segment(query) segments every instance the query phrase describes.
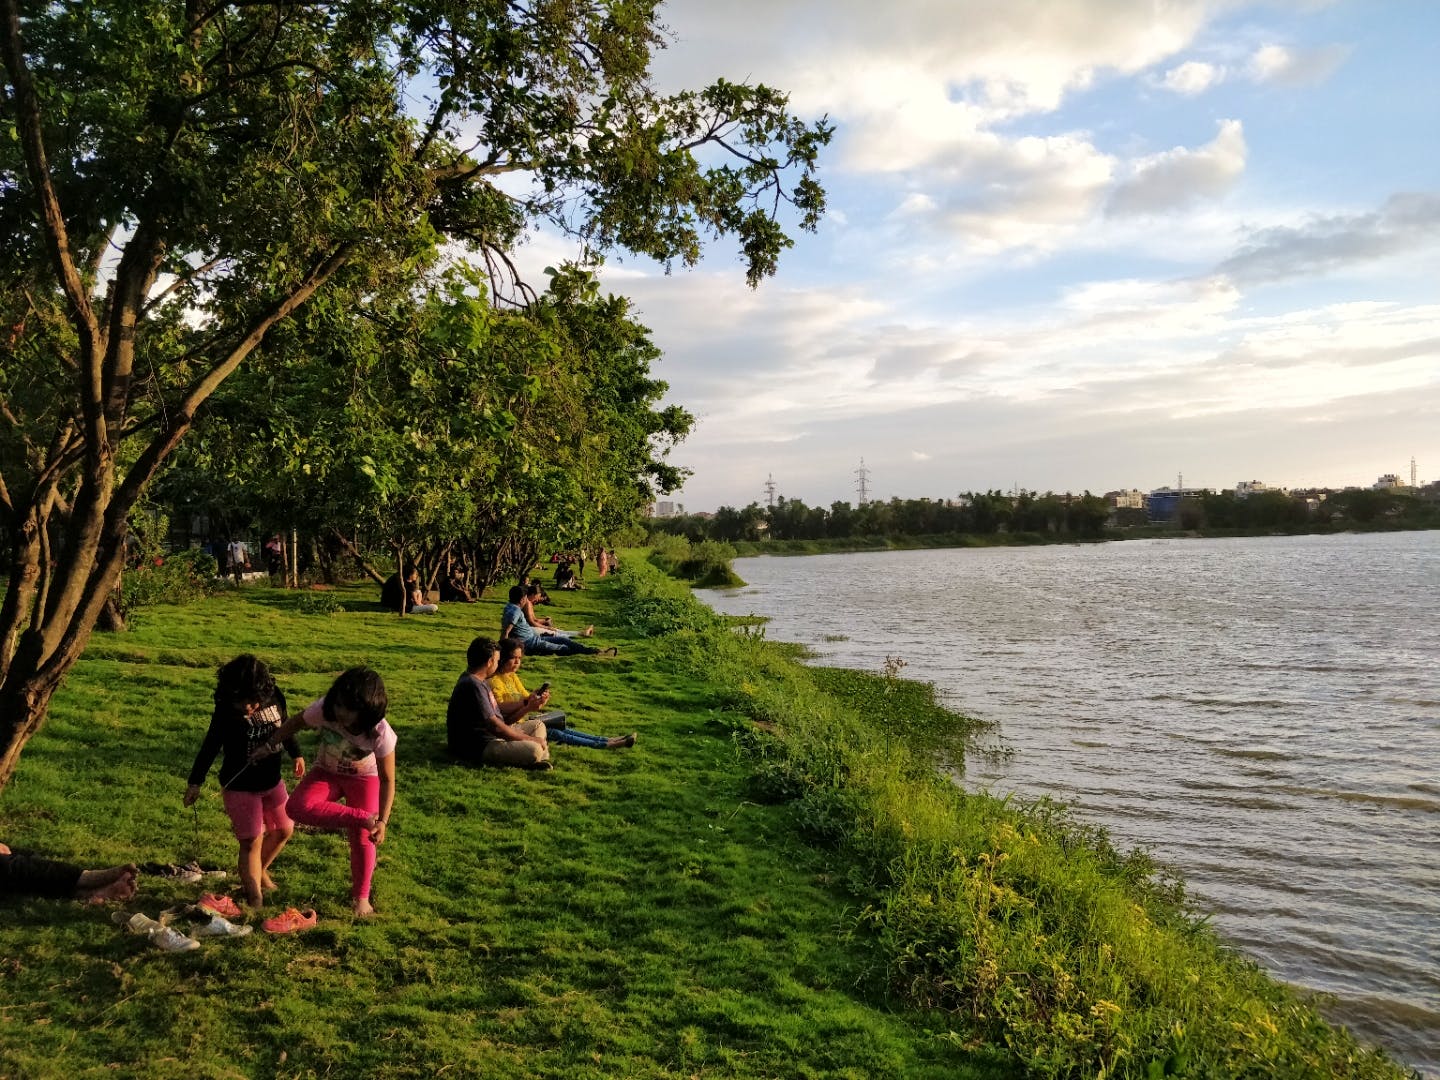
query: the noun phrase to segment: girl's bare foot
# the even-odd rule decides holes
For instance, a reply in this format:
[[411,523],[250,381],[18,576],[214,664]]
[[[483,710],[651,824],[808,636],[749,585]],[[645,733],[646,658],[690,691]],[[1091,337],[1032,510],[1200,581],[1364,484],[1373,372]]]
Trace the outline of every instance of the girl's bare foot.
[[368,898],[360,898],[353,901],[353,911],[356,917],[367,918],[374,915],[375,911]]
[[276,888],[275,882],[266,870],[262,873],[260,882],[263,889],[268,890],[272,890]]

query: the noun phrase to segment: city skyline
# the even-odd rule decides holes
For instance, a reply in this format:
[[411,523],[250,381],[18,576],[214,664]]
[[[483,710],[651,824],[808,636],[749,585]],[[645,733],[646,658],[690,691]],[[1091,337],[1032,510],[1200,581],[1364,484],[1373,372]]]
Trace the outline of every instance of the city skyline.
[[[612,260],[600,273],[605,288],[628,295],[665,356],[655,372],[699,422],[671,457],[696,473],[674,499],[691,506],[746,505],[769,472],[811,503],[853,498],[853,464],[863,456],[883,497],[990,488],[1082,491],[1098,477],[1174,477],[1215,489],[1257,477],[1280,487],[1359,486],[1440,454],[1440,150],[1432,136],[1440,70],[1431,62],[1440,6],[1408,0],[1389,3],[1216,0],[1072,0],[1066,3],[907,0],[894,6],[785,0],[720,6],[677,0],[664,8],[677,40],[657,58],[656,81],[667,89],[723,75],[785,88],[800,116],[829,116],[837,135],[821,163],[831,209],[817,235],[800,234],[776,276],[751,292],[730,252],[713,245],[698,268],[669,275],[642,259]],[[525,259],[537,268],[572,255],[574,248],[543,232],[533,237]]]

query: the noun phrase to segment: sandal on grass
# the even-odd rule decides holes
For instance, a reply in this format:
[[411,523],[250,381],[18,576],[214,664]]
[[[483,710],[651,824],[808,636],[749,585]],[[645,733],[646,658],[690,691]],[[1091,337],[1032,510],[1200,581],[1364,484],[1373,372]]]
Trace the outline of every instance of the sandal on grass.
[[314,928],[317,922],[317,915],[314,909],[307,909],[304,913],[291,906],[280,914],[264,921],[261,927],[269,934],[284,934]]

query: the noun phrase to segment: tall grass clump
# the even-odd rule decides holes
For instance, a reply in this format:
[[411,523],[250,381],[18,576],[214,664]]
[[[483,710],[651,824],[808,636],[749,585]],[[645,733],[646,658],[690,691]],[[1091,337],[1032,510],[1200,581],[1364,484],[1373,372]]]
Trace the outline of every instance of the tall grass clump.
[[651,563],[670,575],[684,580],[698,588],[731,588],[744,586],[745,582],[735,574],[732,563],[736,556],[736,549],[728,543],[716,541],[703,541],[693,544],[682,536],[658,534],[650,558]]
[[1084,826],[1051,803],[1026,804],[963,792],[937,765],[961,764],[966,721],[951,714],[948,724],[916,707],[914,693],[895,693],[899,662],[882,676],[863,677],[811,671],[756,633],[681,612],[686,605],[700,606],[682,586],[643,566],[620,586],[623,610],[664,610],[675,631],[659,625],[662,660],[688,678],[708,680],[753,768],[756,797],[789,805],[798,829],[833,854],[836,874],[857,901],[852,928],[880,944],[888,987],[908,1003],[948,1014],[951,1040],[1000,1046],[1026,1075],[1041,1077],[1231,1077],[1396,1078],[1406,1071],[1322,1019],[1311,1003],[1230,949],[1185,905],[1182,890],[1141,852],[1117,852],[1102,830]]

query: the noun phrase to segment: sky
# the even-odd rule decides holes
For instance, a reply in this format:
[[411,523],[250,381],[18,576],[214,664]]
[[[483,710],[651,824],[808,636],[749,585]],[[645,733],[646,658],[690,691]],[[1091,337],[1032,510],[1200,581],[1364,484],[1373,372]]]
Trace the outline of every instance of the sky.
[[[1429,0],[898,0],[672,0],[660,12],[676,38],[653,65],[661,88],[696,87],[717,77],[762,82],[789,91],[792,110],[807,120],[827,116],[837,131],[820,164],[830,209],[816,234],[799,233],[776,275],[752,292],[728,243],[714,242],[700,267],[668,274],[644,260],[610,258],[600,275],[606,289],[629,296],[665,356],[655,370],[698,423],[670,459],[694,471],[676,500],[691,512],[764,501],[767,477],[780,495],[813,505],[855,500],[862,459],[869,498],[946,498],[970,490],[1094,491],[1184,485],[1223,488],[1248,479],[1286,487],[1368,485],[1384,472],[1440,480],[1440,2]],[[543,233],[530,242],[531,260],[565,258],[566,244]]]

